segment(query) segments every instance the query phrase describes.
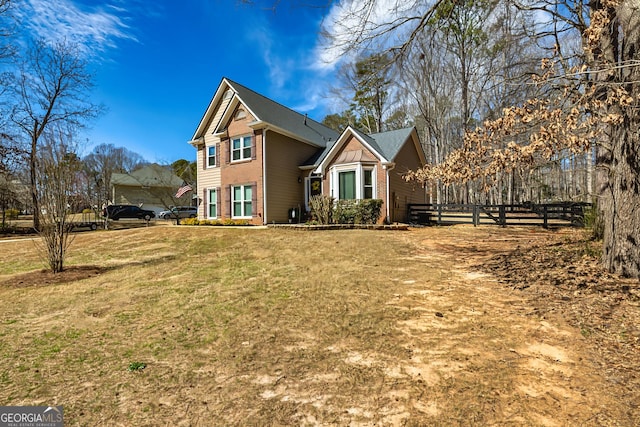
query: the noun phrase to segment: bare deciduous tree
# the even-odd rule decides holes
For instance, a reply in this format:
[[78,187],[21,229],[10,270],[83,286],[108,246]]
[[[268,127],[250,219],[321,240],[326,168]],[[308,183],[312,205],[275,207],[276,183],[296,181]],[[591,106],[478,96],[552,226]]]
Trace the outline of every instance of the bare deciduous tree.
[[42,239],[43,252],[49,267],[56,274],[64,269],[64,262],[67,251],[73,240],[72,230],[73,224],[70,216],[73,196],[78,192],[78,176],[82,168],[81,162],[76,153],[76,149],[70,136],[58,128],[55,132],[47,131],[43,136],[44,144],[39,148],[37,163],[38,198],[40,202],[41,209],[39,234]]
[[37,159],[42,135],[53,126],[63,126],[70,133],[98,114],[101,108],[89,102],[89,92],[93,85],[93,77],[89,72],[87,63],[83,60],[80,48],[76,44],[63,41],[51,44],[43,40],[37,40],[32,43],[20,62],[13,91],[13,108],[11,114],[11,120],[28,140],[26,149],[30,174],[30,182],[34,216],[34,228],[40,229],[40,205],[37,193]]
[[0,0],[0,173],[7,170],[8,166],[20,152],[15,143],[15,139],[9,133],[7,129],[8,106],[6,93],[11,83],[11,74],[5,70],[6,64],[13,55],[15,51],[14,43],[12,41],[14,23],[10,12],[13,5],[11,0]]
[[0,0],[0,61],[10,57],[15,53],[15,43],[12,42],[12,36],[14,35],[16,23],[12,15],[12,7],[14,7],[14,0]]
[[123,147],[117,147],[112,144],[100,144],[93,148],[91,152],[83,158],[84,172],[86,174],[88,187],[86,192],[89,196],[91,205],[101,206],[111,200],[111,178],[114,173],[128,173],[132,171],[137,167],[145,162],[142,156]]

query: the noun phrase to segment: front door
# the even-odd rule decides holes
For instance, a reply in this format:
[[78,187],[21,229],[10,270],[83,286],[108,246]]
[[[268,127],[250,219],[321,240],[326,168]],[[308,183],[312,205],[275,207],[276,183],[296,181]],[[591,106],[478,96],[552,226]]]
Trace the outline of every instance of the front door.
[[310,210],[309,199],[313,196],[322,195],[322,177],[320,176],[305,177],[305,204],[307,211]]

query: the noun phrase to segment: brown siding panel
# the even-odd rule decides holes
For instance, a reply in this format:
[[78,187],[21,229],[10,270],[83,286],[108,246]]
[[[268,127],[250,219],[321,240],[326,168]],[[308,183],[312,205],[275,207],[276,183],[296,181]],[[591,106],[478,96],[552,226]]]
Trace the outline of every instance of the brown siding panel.
[[[288,210],[295,207],[300,207],[301,211],[305,210],[303,172],[297,167],[317,152],[318,148],[312,146],[271,131],[267,131],[266,139],[267,151],[266,161],[267,197],[267,222],[288,223]],[[298,179],[303,181],[301,184]]]
[[401,149],[395,159],[396,167],[390,173],[390,192],[396,196],[394,213],[392,221],[401,222],[407,221],[407,205],[410,203],[426,203],[426,194],[424,189],[420,185],[406,182],[401,176],[409,170],[415,170],[422,166],[412,139],[409,139]]

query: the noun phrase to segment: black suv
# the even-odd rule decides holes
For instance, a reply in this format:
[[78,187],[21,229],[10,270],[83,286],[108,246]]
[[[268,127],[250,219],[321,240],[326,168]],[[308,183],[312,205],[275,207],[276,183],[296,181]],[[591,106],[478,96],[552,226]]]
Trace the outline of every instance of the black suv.
[[102,214],[103,216],[113,220],[118,220],[122,218],[143,219],[148,222],[150,219],[155,217],[155,212],[151,210],[146,210],[134,205],[109,205],[103,210]]

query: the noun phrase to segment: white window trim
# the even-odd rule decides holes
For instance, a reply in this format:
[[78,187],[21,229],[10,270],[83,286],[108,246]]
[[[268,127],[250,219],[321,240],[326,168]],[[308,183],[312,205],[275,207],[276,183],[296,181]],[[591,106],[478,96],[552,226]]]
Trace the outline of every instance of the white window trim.
[[[231,189],[231,215],[232,219],[249,219],[253,218],[253,211],[255,208],[253,205],[253,192],[255,189],[252,185],[246,184],[240,185],[233,185]],[[238,216],[234,214],[235,209],[234,209],[236,201],[234,197],[236,192],[234,191],[237,186],[242,188],[241,192],[242,196],[241,204],[242,210],[242,215]],[[247,200],[244,199],[245,191],[246,186],[247,187],[251,188],[252,192],[251,199],[249,202],[251,202],[251,214],[246,216],[245,208],[245,204]]]
[[[208,188],[207,191],[207,202],[205,207],[206,211],[206,218],[209,219],[218,219],[220,215],[219,214],[219,209],[220,207],[218,203],[219,198],[218,189],[216,188]],[[211,194],[212,191],[215,192],[216,198],[215,200],[216,212],[217,215],[213,217],[211,216],[210,215],[210,207],[212,199]]]
[[[218,167],[216,160],[217,155],[218,155],[216,146],[215,144],[213,145],[205,146],[205,154],[206,168],[213,168]],[[214,165],[210,165],[209,162],[210,156],[211,158],[209,151],[210,147],[214,149],[214,153],[213,157]]]
[[[233,163],[238,162],[242,162],[252,160],[252,155],[251,150],[253,145],[253,141],[254,135],[244,135],[242,136],[234,137],[230,138],[230,162]],[[240,139],[240,148],[236,150],[233,147],[233,141],[239,139]],[[234,151],[240,151],[240,159],[234,159],[233,157]],[[250,152],[249,157],[244,157],[244,149],[249,148]],[[249,147],[244,146],[245,138],[249,138],[250,144],[249,142]]]
[[376,199],[377,194],[376,191],[376,170],[374,165],[374,167],[370,167],[366,166],[363,165],[362,170],[361,168],[362,180],[362,184],[361,188],[362,194],[362,199],[364,199],[365,180],[364,177],[366,171],[371,171],[371,183],[372,195],[371,199]]
[[377,199],[377,166],[358,163],[350,163],[346,164],[335,165],[330,168],[330,194],[334,199],[339,200],[339,173],[344,172],[355,171],[356,185],[356,200],[362,200],[364,195],[364,170],[372,170],[372,199]]

